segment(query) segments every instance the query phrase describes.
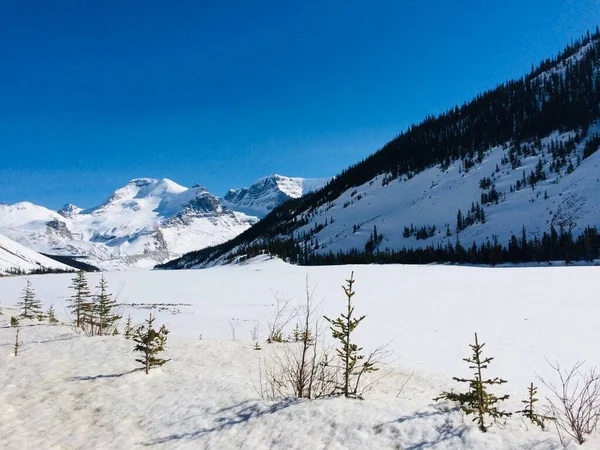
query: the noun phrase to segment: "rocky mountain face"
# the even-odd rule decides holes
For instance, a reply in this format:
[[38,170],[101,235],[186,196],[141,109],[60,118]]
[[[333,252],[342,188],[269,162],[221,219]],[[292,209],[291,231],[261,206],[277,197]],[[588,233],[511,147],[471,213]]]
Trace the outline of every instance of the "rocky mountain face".
[[298,198],[308,193],[319,189],[329,182],[331,178],[319,179],[291,178],[275,174],[259,179],[248,188],[234,189],[230,190],[223,198],[225,204],[237,210],[260,217],[264,217],[275,207],[280,205],[288,200]]
[[274,175],[264,178],[250,187],[228,192],[229,200],[220,198],[212,194],[205,188],[198,185],[187,188],[167,179],[136,178],[116,191],[99,206],[86,210],[69,203],[56,212],[28,202],[11,205],[0,205],[0,232],[23,245],[41,253],[73,256],[104,269],[121,269],[129,267],[148,268],[186,253],[229,240],[253,225],[269,211],[289,199],[299,197],[308,186],[319,186],[316,182]]

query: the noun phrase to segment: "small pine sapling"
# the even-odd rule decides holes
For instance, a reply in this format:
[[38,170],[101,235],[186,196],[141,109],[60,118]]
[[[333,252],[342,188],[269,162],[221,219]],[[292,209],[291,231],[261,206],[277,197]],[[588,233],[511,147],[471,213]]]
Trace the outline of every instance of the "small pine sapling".
[[19,324],[19,319],[16,317],[11,315],[10,324],[13,327],[17,327]]
[[94,307],[96,312],[97,326],[97,335],[113,335],[116,328],[116,323],[122,317],[116,313],[117,303],[107,291],[108,285],[103,275],[98,286],[99,292],[96,296]]
[[146,325],[142,325],[137,328],[133,336],[133,340],[136,344],[134,348],[134,352],[139,352],[143,355],[137,360],[144,368],[147,375],[151,367],[160,367],[170,360],[166,359],[160,359],[157,355],[165,350],[168,331],[163,324],[158,332],[154,328],[154,318],[151,313],[149,317],[146,321]]
[[537,389],[532,382],[528,388],[528,399],[520,401],[525,405],[524,409],[516,412],[517,414],[521,414],[525,417],[529,419],[532,423],[538,426],[543,430],[545,430],[545,422],[553,419],[547,416],[541,415],[537,413],[535,407],[535,403],[538,402],[537,393]]
[[132,322],[131,317],[132,316],[128,315],[125,325],[124,330],[124,335],[125,339],[130,339],[132,336],[134,331],[132,327]]
[[498,409],[497,404],[508,399],[508,395],[498,397],[488,391],[486,386],[503,384],[507,381],[496,377],[492,379],[484,379],[482,372],[487,369],[489,364],[494,358],[482,356],[482,350],[485,344],[479,344],[477,335],[475,332],[475,343],[470,346],[473,351],[472,357],[462,359],[469,364],[469,368],[474,370],[474,375],[472,379],[468,379],[453,377],[455,381],[469,384],[469,391],[464,393],[448,392],[444,392],[434,399],[434,401],[447,400],[459,403],[460,407],[467,415],[472,414],[477,416],[472,420],[477,422],[481,431],[486,432],[491,425],[487,421],[486,417],[492,418],[494,422],[498,419],[504,417],[508,417],[512,414]]
[[41,302],[35,297],[35,293],[30,280],[27,280],[21,299],[17,304],[21,310],[20,318],[29,319],[36,319],[42,320],[44,316],[42,312],[41,306]]
[[84,325],[83,321],[84,317],[84,310],[89,307],[91,295],[84,271],[80,270],[72,281],[70,288],[76,292],[68,300],[68,309],[74,316],[74,324],[78,329]]
[[341,360],[343,365],[341,369],[343,381],[335,388],[338,393],[348,398],[362,398],[359,388],[362,376],[367,373],[379,370],[375,366],[371,357],[366,358],[359,352],[363,349],[359,347],[352,340],[352,334],[366,316],[354,317],[354,307],[352,303],[352,297],[356,294],[353,290],[354,281],[352,271],[350,279],[346,280],[348,286],[342,286],[347,299],[347,309],[345,315],[343,312],[337,319],[331,319],[325,316],[324,319],[331,324],[332,336],[340,342],[341,347],[336,350],[337,355]]
[[47,313],[48,320],[50,324],[55,324],[59,322],[55,315],[55,310],[52,304],[50,306]]
[[261,347],[258,341],[256,341],[254,346],[253,349],[256,350],[261,350]]

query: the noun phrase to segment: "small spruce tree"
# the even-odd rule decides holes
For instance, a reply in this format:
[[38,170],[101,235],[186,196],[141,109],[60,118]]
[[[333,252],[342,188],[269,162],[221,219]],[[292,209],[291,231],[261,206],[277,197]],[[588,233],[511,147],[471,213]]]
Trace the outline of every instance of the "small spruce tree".
[[553,419],[547,416],[541,415],[536,412],[535,405],[538,401],[537,394],[537,389],[532,382],[528,388],[528,399],[520,401],[525,405],[524,410],[517,411],[517,414],[521,414],[525,417],[529,419],[532,423],[538,426],[543,430],[545,429],[546,421]]
[[37,318],[41,320],[44,316],[42,312],[41,305],[40,301],[35,297],[35,293],[30,280],[27,280],[21,299],[17,304],[21,310],[20,318],[33,319]]
[[474,413],[476,417],[472,420],[477,422],[481,431],[486,432],[491,425],[487,421],[487,416],[495,421],[500,418],[509,416],[512,414],[498,409],[496,405],[500,402],[509,399],[508,395],[498,397],[488,391],[486,386],[503,384],[507,381],[499,378],[487,379],[483,379],[483,371],[487,369],[489,364],[494,358],[482,356],[482,350],[485,344],[479,344],[477,334],[475,332],[475,343],[470,345],[474,355],[470,358],[462,359],[469,364],[469,368],[474,370],[474,375],[472,379],[468,379],[453,377],[455,381],[469,384],[469,391],[464,393],[448,392],[444,392],[434,399],[436,401],[443,399],[458,402],[461,409],[468,415]]
[[352,271],[350,279],[346,280],[348,286],[342,286],[347,299],[347,308],[346,313],[342,313],[337,319],[331,319],[325,316],[325,320],[331,324],[331,329],[333,337],[339,341],[342,346],[335,351],[342,362],[342,382],[336,386],[337,393],[343,395],[348,398],[361,398],[359,387],[362,375],[378,370],[374,365],[370,358],[364,359],[364,355],[360,353],[362,349],[355,344],[352,340],[352,334],[366,316],[354,317],[354,306],[352,302],[352,297],[356,294],[353,290],[354,281]]
[[12,327],[17,327],[19,325],[19,321],[17,317],[13,316],[11,316],[10,323]]
[[47,313],[48,320],[50,324],[55,324],[59,322],[55,315],[55,310],[52,304],[50,306]]
[[125,339],[129,339],[132,337],[134,330],[133,330],[131,317],[132,316],[128,315],[125,325],[124,330],[124,335]]
[[136,344],[134,348],[134,352],[139,352],[143,355],[137,360],[144,368],[147,375],[151,367],[160,367],[170,360],[159,358],[157,355],[165,350],[168,331],[163,324],[158,332],[154,328],[154,318],[151,313],[149,317],[146,321],[146,325],[142,325],[137,328],[133,336],[133,340]]
[[108,285],[103,275],[98,286],[99,292],[96,296],[94,305],[95,315],[97,323],[97,335],[109,335],[114,334],[116,322],[122,317],[116,313],[117,306],[117,302],[113,299],[111,294],[107,292]]
[[70,288],[75,291],[68,301],[68,308],[74,316],[74,322],[76,327],[82,327],[85,314],[85,310],[90,308],[91,304],[90,299],[91,295],[85,275],[85,271],[80,270],[72,281]]

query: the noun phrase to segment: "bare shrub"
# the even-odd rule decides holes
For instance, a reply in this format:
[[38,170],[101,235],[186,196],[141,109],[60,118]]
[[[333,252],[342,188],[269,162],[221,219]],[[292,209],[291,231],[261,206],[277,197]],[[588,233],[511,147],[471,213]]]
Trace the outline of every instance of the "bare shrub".
[[572,437],[580,444],[584,443],[587,435],[593,434],[597,430],[600,417],[600,375],[594,367],[585,372],[581,370],[584,362],[578,362],[570,369],[564,369],[558,362],[550,365],[558,377],[558,383],[547,381],[538,375],[538,379],[549,389],[551,395],[546,397],[549,404],[547,415],[552,418],[562,443],[565,435]]
[[239,325],[239,320],[237,319],[230,319],[229,322],[229,324],[232,336],[232,340],[235,341],[236,341],[236,331]]
[[[323,340],[323,335],[326,328],[322,315],[317,312],[321,302],[315,305],[314,298],[314,289],[311,290],[308,275],[305,281],[305,289],[306,297],[304,303],[298,310],[296,316],[299,320],[294,330],[292,342],[282,348],[281,353],[277,353],[260,365],[259,394],[264,398],[269,399],[286,398],[319,398],[333,395],[338,381],[337,370],[331,363],[333,351],[325,346]],[[269,330],[274,333],[270,335],[270,342],[281,342],[277,336],[283,336],[283,326],[273,327],[269,324]],[[281,325],[290,322],[293,317],[284,312],[276,314],[278,318],[285,317],[285,320],[276,320],[272,322]],[[289,307],[289,302],[279,303],[286,308],[276,308],[279,313]]]
[[255,341],[259,341],[260,331],[260,323],[258,320],[254,320],[253,323],[252,327],[250,331],[251,340]]
[[281,343],[285,341],[284,332],[285,327],[296,317],[296,313],[290,305],[291,300],[283,297],[278,293],[274,293],[275,305],[275,314],[272,320],[268,324],[268,333],[267,342],[272,343],[276,342]]

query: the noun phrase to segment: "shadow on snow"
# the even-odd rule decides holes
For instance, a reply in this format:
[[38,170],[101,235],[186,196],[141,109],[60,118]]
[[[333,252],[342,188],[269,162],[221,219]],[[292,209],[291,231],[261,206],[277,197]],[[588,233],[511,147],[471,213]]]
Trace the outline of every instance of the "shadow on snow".
[[[274,414],[294,404],[298,403],[298,400],[285,400],[277,403],[266,408],[261,407],[260,402],[245,401],[239,404],[224,408],[215,412],[218,414],[228,413],[215,419],[215,426],[186,433],[179,433],[156,439],[148,443],[143,444],[147,446],[158,445],[173,441],[194,439],[210,433],[222,431],[247,421],[254,418],[258,418],[264,415]],[[246,407],[248,403],[253,403]]]

